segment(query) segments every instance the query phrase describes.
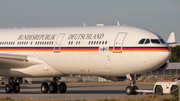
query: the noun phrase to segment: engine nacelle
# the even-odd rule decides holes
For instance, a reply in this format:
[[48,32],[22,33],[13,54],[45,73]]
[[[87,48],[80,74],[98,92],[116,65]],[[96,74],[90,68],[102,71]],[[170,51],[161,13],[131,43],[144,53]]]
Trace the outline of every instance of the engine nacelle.
[[124,81],[128,78],[125,76],[120,77],[114,76],[100,76],[103,78],[114,81]]
[[117,81],[123,81],[127,80],[127,77],[125,76],[123,77],[115,77],[119,80]]
[[166,69],[168,67],[169,63],[170,62],[166,62],[166,63],[161,66],[162,67],[157,68],[157,71],[162,71]]

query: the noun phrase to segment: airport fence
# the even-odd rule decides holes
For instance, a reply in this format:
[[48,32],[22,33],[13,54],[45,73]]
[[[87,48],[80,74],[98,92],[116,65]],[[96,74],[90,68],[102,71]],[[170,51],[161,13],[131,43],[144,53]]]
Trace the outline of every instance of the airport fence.
[[160,80],[164,79],[162,80],[167,80],[171,78],[172,77],[180,77],[180,70],[176,69],[177,70],[166,69],[168,70],[158,71],[154,71],[148,72],[141,74],[141,81],[157,81],[158,79]]
[[[59,81],[72,82],[111,82],[111,80],[108,80],[101,77],[95,76],[91,76],[85,75],[81,76],[81,75],[70,76],[71,75],[67,76],[61,77],[61,80]],[[31,83],[33,81],[43,81],[41,82],[46,81],[52,81],[52,78],[24,78],[24,82],[26,80]]]

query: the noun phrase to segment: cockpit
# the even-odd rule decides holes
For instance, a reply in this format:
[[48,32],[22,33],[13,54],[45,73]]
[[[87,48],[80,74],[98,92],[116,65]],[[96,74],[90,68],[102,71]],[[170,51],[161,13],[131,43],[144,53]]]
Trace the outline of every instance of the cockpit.
[[146,38],[142,38],[139,42],[138,44],[151,44],[149,43],[156,44],[165,44],[165,41],[162,39],[152,39]]

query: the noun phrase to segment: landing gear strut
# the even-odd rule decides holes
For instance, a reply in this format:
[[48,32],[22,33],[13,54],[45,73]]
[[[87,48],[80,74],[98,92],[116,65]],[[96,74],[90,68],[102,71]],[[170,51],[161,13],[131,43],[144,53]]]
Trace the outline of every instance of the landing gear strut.
[[139,89],[138,88],[135,84],[136,84],[136,80],[141,76],[138,74],[133,75],[131,74],[127,74],[126,76],[127,78],[130,82],[130,86],[127,86],[125,92],[126,90],[126,94],[129,95],[136,95],[139,93],[135,91]]
[[50,94],[51,93],[57,93],[59,89],[60,94],[61,93],[65,93],[67,89],[67,87],[65,83],[63,82],[61,82],[58,86],[57,81],[59,78],[53,77],[53,81],[51,82],[49,86],[48,85],[46,82],[42,83],[41,88],[42,93],[47,93],[49,89]]
[[[19,78],[14,80],[14,77],[10,77],[10,78],[8,81],[8,77],[5,77],[5,83],[6,81],[5,85],[6,83],[5,88],[6,93],[10,93],[14,92],[15,93],[19,93],[20,91],[20,87],[19,83],[22,83],[22,78]],[[7,82],[9,81],[9,83]]]

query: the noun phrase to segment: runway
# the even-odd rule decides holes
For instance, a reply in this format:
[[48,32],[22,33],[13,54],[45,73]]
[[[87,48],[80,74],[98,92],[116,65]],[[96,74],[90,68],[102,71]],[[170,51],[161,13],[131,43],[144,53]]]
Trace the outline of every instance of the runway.
[[[4,88],[0,88],[0,98],[5,97],[10,97],[16,99],[20,99],[24,98],[29,99],[61,99],[65,100],[80,99],[93,99],[110,98],[114,98],[131,97],[141,97],[143,96],[139,94],[137,95],[126,95],[125,90],[125,89],[128,85],[107,84],[67,84],[67,92],[63,94],[62,93],[58,93],[52,94],[53,93],[42,94],[40,88],[41,84],[27,84],[25,85],[20,85],[23,86],[27,86],[25,87],[21,87],[21,89],[20,93],[16,94],[12,93],[13,94],[6,94]],[[154,85],[150,84],[143,85],[142,84],[140,85],[136,85],[140,88],[138,89],[152,89]],[[151,95],[153,94],[149,94],[148,96]]]

